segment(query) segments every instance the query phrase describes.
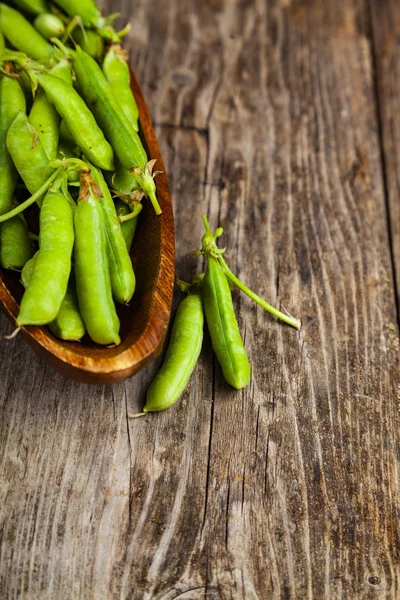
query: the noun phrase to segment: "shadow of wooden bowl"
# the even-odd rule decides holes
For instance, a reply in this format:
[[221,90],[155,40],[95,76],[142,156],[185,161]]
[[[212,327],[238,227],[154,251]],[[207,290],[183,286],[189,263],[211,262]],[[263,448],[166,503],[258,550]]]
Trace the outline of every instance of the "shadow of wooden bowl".
[[[55,338],[46,327],[23,327],[20,333],[41,357],[65,376],[84,382],[97,384],[117,382],[135,374],[157,356],[161,351],[170,316],[174,282],[175,248],[173,211],[166,173],[147,107],[135,76],[131,69],[131,87],[138,105],[140,116],[141,137],[149,157],[157,159],[155,169],[163,172],[157,175],[157,195],[163,214],[156,216],[149,201],[144,200],[131,252],[131,256],[137,280],[135,293],[129,305],[117,307],[121,325],[121,344],[113,347],[102,347],[92,342],[87,335],[81,342],[68,342]],[[0,300],[2,308],[9,319],[15,324],[23,291],[19,273],[0,270]]]

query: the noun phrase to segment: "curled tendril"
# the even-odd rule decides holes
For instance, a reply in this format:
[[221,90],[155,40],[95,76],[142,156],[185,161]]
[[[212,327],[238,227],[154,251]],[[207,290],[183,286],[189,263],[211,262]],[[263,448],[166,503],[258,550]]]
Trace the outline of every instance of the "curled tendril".
[[135,205],[130,205],[132,209],[132,212],[125,215],[121,215],[117,218],[121,223],[132,219],[138,216],[142,209],[142,204],[138,203],[133,204]]

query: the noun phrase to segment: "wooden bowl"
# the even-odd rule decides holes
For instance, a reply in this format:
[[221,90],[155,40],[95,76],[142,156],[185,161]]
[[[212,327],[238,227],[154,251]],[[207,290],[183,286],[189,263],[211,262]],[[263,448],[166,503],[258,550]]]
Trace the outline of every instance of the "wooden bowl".
[[[131,253],[137,281],[135,293],[128,307],[117,305],[121,324],[121,344],[110,348],[97,346],[87,336],[80,342],[67,342],[55,338],[46,327],[24,327],[18,335],[22,335],[37,353],[64,375],[83,382],[99,384],[120,381],[136,373],[158,355],[162,347],[170,316],[174,282],[175,247],[174,242],[174,226],[172,206],[165,169],[146,104],[134,74],[131,69],[131,87],[136,99],[140,113],[141,137],[149,157],[158,159],[154,169],[163,171],[156,178],[158,199],[162,209],[162,215],[156,216],[149,201],[144,200]],[[0,301],[3,310],[14,325],[23,291],[19,273],[0,269]]]

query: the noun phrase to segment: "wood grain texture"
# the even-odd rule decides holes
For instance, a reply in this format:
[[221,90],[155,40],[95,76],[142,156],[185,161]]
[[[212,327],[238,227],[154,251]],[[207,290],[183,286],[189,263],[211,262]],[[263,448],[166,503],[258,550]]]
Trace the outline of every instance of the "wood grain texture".
[[400,5],[394,0],[370,0],[371,22],[374,61],[376,73],[378,106],[381,130],[388,207],[389,227],[391,238],[397,296],[398,311],[400,311],[400,162],[399,154],[400,142],[400,130],[397,116],[400,97]]
[[126,413],[139,411],[157,363],[127,382],[105,387],[85,387],[66,381],[45,366],[18,339],[0,346],[3,377],[0,399],[0,505],[1,509],[0,586],[4,598],[186,599],[395,599],[399,597],[399,342],[388,232],[368,12],[363,0],[332,3],[315,0],[204,0],[108,2],[108,9],[132,15],[132,30],[126,42],[156,127],[175,206],[178,275],[187,279],[203,268],[190,252],[200,244],[202,211],[226,228],[227,258],[232,268],[255,290],[303,320],[301,333],[280,324],[241,295],[234,293],[235,306],[253,368],[251,385],[240,393],[228,388],[214,359],[208,335],[190,387],[175,410],[128,422]]

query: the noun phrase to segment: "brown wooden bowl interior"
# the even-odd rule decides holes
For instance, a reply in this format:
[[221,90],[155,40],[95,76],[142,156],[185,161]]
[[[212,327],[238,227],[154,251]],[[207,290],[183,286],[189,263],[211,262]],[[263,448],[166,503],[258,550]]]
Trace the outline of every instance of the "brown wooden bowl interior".
[[[122,380],[138,371],[155,357],[160,352],[170,316],[174,279],[174,228],[172,206],[165,169],[147,108],[135,76],[131,70],[131,87],[136,99],[141,117],[141,137],[149,157],[157,159],[156,169],[163,172],[157,176],[157,194],[163,213],[157,217],[149,202],[144,200],[131,253],[137,281],[135,293],[129,305],[117,307],[121,325],[121,344],[113,347],[102,347],[92,342],[87,335],[81,342],[65,342],[54,337],[46,327],[27,327],[22,329],[22,333],[30,345],[46,360],[66,376],[88,383],[104,383]],[[0,302],[5,313],[15,323],[23,291],[19,273],[0,270]]]

